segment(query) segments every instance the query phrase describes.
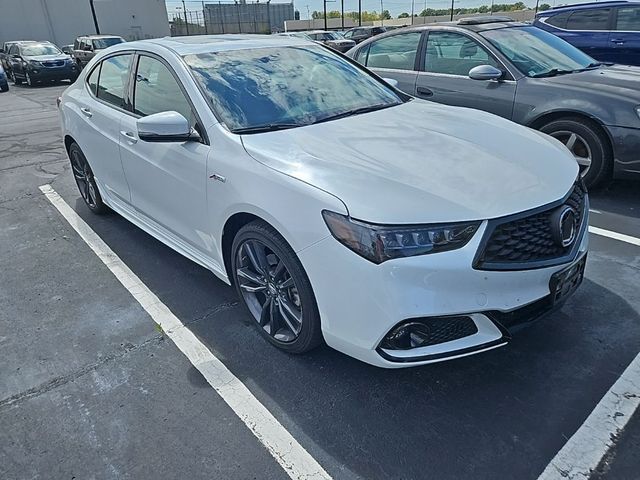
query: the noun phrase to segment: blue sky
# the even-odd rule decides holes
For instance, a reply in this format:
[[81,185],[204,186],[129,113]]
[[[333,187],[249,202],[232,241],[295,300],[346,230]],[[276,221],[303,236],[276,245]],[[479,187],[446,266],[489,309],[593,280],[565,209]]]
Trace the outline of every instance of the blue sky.
[[[294,6],[300,13],[302,19],[307,19],[307,5],[310,12],[323,10],[323,0],[294,0]],[[385,9],[389,10],[394,18],[402,12],[411,12],[411,0],[382,0]],[[480,0],[455,0],[455,5],[462,8],[467,7],[474,7],[482,5],[489,5],[491,0],[484,1]],[[374,11],[381,11],[380,0],[362,0],[362,6],[363,10]],[[430,8],[449,8],[451,0],[427,0],[426,4]],[[188,11],[202,10],[202,2],[191,0],[185,2]],[[358,0],[344,0],[344,7],[345,11],[357,11],[358,5]],[[176,7],[182,8],[182,1],[168,0],[166,2],[168,12],[174,12]],[[558,5],[565,4],[578,3],[579,0],[568,1],[566,0],[540,0],[540,3],[548,3],[553,6],[556,1]],[[425,8],[425,0],[415,0],[415,12],[418,13]],[[340,0],[327,3],[327,10],[340,10]],[[518,0],[495,0],[495,3],[514,3]],[[525,4],[532,7],[535,6],[535,0],[523,0]],[[275,3],[290,3],[286,0],[271,0]],[[221,0],[225,3],[231,3],[230,0]],[[210,3],[218,3],[216,0]]]

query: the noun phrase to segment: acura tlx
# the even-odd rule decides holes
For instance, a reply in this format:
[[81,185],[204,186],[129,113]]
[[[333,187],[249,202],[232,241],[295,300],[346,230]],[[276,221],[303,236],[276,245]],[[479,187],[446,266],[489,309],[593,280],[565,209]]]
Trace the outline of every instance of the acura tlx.
[[276,36],[226,35],[148,40],[121,44],[100,52],[59,100],[64,142],[80,193],[89,209],[99,214],[111,209],[234,287],[261,334],[275,346],[292,353],[306,352],[322,343],[373,365],[390,368],[419,365],[468,355],[506,345],[513,330],[561,306],[583,280],[587,249],[588,199],[575,159],[561,143],[545,135],[484,112],[435,104],[409,97],[362,67],[325,47],[300,38]]

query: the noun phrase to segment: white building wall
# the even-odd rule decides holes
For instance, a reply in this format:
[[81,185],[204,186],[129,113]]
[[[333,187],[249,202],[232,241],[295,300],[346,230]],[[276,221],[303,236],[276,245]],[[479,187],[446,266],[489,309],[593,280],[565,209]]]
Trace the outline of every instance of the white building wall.
[[[96,33],[90,6],[89,0],[0,0],[0,43],[11,40],[48,40],[60,45],[71,44],[78,35]],[[129,40],[160,37],[169,35],[169,26],[164,0],[93,0],[101,33],[119,35]]]

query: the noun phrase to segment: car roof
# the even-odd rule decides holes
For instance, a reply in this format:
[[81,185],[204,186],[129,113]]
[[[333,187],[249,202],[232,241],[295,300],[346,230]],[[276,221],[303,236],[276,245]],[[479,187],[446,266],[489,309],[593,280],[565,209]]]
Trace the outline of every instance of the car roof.
[[543,12],[539,12],[536,16],[549,16],[554,15],[560,12],[566,11],[581,10],[612,7],[619,6],[640,5],[640,2],[621,0],[612,0],[614,1],[591,2],[557,6]]
[[318,45],[314,42],[300,37],[292,36],[249,34],[222,34],[220,35],[208,35],[169,37],[136,41],[118,45],[111,48],[120,49],[144,49],[150,45],[158,45],[173,51],[180,56],[194,54],[218,52],[245,49],[305,45]]
[[77,39],[84,38],[94,39],[107,38],[122,38],[122,37],[118,35],[98,34],[93,34],[89,35],[82,35],[76,38],[79,38]]
[[[530,23],[518,22],[508,17],[490,16],[480,16],[476,17],[470,17],[452,22],[439,22],[427,24],[402,27],[401,32],[397,29],[392,30],[372,38],[377,39],[392,35],[403,34],[412,31],[420,31],[431,30],[441,28],[456,28],[476,32],[515,27],[528,27],[535,28]],[[371,38],[364,41],[369,42]]]

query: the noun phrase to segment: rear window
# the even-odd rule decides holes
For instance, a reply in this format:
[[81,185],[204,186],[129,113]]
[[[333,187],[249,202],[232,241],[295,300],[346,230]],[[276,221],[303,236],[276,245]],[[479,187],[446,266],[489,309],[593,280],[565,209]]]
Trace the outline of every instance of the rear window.
[[116,37],[111,38],[102,38],[93,40],[93,45],[94,49],[105,49],[111,46],[125,42],[122,38]]
[[640,31],[640,7],[627,7],[623,8],[619,8],[617,11],[617,23],[616,30],[621,31]]
[[574,11],[569,17],[567,21],[566,29],[571,30],[608,30],[608,22],[610,10],[609,8],[600,8],[598,9]]

